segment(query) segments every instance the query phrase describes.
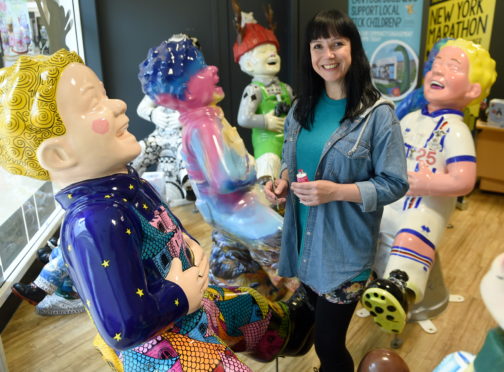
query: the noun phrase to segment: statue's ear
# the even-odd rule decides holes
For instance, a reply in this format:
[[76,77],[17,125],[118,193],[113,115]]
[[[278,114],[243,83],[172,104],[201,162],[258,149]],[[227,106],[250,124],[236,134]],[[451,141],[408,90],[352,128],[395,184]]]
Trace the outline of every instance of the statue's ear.
[[252,75],[253,73],[254,63],[252,62],[252,58],[247,58],[247,60],[243,63],[241,67],[242,71],[249,75]]
[[249,58],[246,62],[245,64],[248,71],[252,71],[254,66],[254,64],[252,60],[252,58]]
[[73,155],[73,153],[68,145],[65,135],[61,136],[53,137],[46,140],[40,145],[37,151],[37,157],[42,167],[50,172],[65,170],[76,165],[78,160]]
[[466,93],[466,97],[471,101],[477,98],[481,95],[482,91],[481,86],[479,83],[471,83],[470,86],[469,90]]

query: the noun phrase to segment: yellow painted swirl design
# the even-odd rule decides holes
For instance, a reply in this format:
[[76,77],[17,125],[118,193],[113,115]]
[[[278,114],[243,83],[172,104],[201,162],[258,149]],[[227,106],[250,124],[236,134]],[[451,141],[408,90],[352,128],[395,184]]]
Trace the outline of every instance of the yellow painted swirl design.
[[0,70],[0,165],[11,173],[47,180],[49,176],[46,170],[41,167],[37,159],[36,153],[39,146],[46,139],[65,134],[65,127],[58,112],[56,104],[56,94],[57,84],[64,68],[72,62],[82,63],[81,59],[76,53],[67,51],[62,49],[50,56],[21,56],[14,65]]

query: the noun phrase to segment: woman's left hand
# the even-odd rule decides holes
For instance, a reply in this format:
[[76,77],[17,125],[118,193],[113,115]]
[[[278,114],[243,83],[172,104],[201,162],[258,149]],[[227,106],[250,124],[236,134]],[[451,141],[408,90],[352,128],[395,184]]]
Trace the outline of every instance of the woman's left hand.
[[324,180],[316,180],[318,181],[304,182],[291,182],[291,188],[295,195],[299,198],[301,203],[307,206],[315,206],[326,203],[336,200],[335,195],[337,188],[338,184],[330,181]]

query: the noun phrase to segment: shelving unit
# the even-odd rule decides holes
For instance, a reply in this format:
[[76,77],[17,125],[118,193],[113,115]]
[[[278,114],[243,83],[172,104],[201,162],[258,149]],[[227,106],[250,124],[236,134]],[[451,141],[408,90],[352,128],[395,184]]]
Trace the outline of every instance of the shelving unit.
[[478,131],[476,138],[477,170],[477,174],[480,179],[480,190],[504,193],[504,128],[489,126],[484,122],[478,120],[476,127]]

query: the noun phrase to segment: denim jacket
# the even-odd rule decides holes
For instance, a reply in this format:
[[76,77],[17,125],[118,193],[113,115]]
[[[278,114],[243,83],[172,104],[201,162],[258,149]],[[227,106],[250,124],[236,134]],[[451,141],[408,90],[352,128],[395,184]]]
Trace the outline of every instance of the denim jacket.
[[[315,180],[327,180],[342,184],[355,183],[361,192],[362,203],[335,201],[311,207],[308,216],[302,258],[298,253],[297,222],[294,194],[289,190],[285,212],[279,268],[279,274],[286,277],[296,276],[320,294],[328,293],[365,270],[371,268],[374,258],[383,206],[395,201],[404,195],[408,188],[404,146],[399,123],[392,104],[384,100],[380,100],[354,121],[346,120],[333,133],[323,149],[315,176]],[[296,144],[301,125],[293,118],[293,107],[286,118],[282,170],[288,168],[289,180],[296,180]]]

